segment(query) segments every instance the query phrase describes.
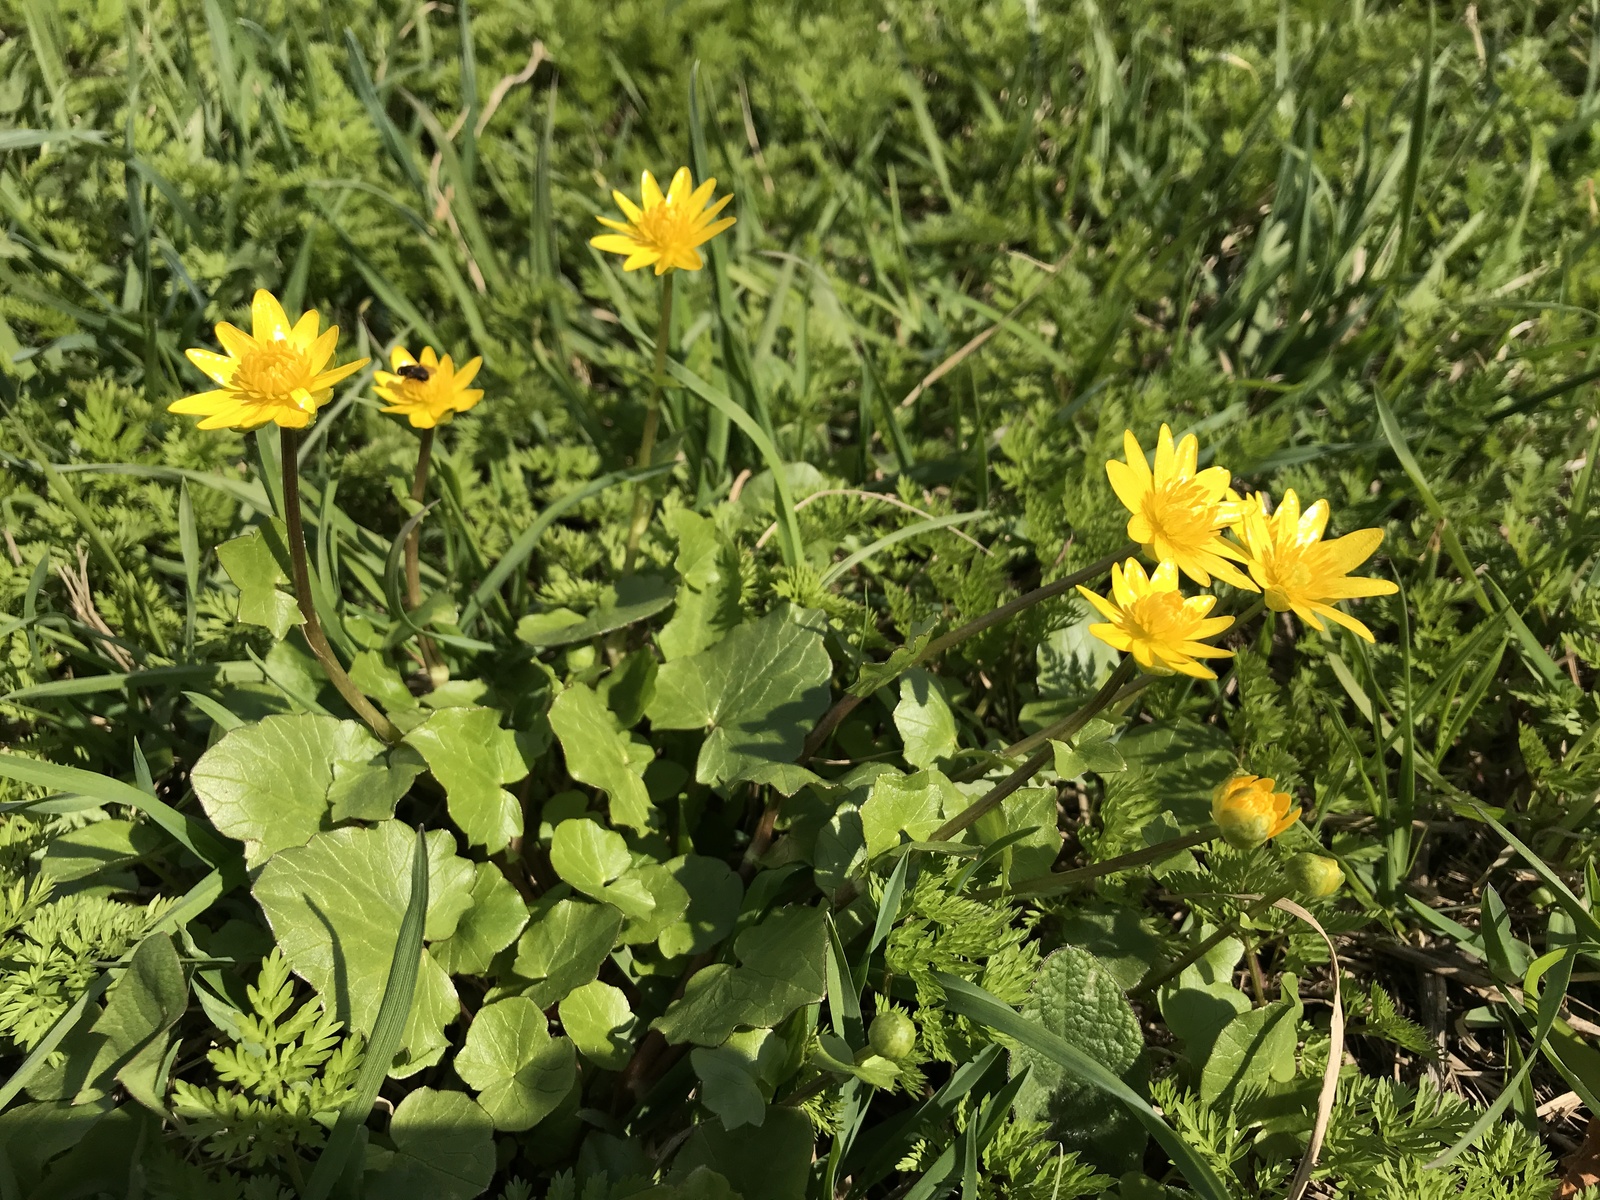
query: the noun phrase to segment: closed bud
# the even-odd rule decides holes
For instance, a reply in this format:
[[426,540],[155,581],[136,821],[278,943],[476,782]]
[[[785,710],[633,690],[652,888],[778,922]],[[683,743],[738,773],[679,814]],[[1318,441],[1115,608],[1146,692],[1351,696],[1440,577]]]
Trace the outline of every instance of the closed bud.
[[1334,895],[1344,883],[1345,876],[1337,861],[1332,858],[1311,852],[1299,852],[1291,858],[1287,866],[1287,874],[1297,892],[1304,897],[1311,899],[1322,899]]
[[1288,794],[1274,791],[1275,780],[1241,773],[1232,777],[1216,788],[1213,794],[1212,817],[1226,840],[1238,849],[1253,849],[1285,831],[1299,818],[1301,811]]
[[875,1053],[889,1060],[898,1061],[909,1055],[915,1047],[916,1035],[915,1025],[905,1013],[890,1009],[882,1012],[874,1018],[869,1031],[869,1044]]

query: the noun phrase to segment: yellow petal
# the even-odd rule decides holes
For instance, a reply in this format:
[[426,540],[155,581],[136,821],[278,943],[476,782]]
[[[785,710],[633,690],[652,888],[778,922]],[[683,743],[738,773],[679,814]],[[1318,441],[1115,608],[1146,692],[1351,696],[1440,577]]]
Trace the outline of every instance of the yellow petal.
[[454,381],[456,386],[464,388],[475,378],[482,365],[482,359],[480,355],[465,363],[457,373]]
[[[1148,479],[1142,477],[1127,463],[1115,459],[1106,461],[1107,476],[1114,492],[1123,506],[1136,516],[1141,513],[1144,500],[1150,490]],[[1130,536],[1135,536],[1135,540],[1145,540],[1132,534],[1130,529]]]
[[1153,487],[1153,481],[1148,462],[1140,444],[1132,431],[1125,431],[1123,443],[1127,465],[1138,481],[1141,492],[1147,492]]
[[619,234],[594,235],[590,240],[590,245],[601,251],[626,255],[632,255],[639,252],[644,248],[632,238]]
[[[618,208],[631,223],[637,224],[643,214],[639,206],[620,191],[614,190],[612,194],[613,199]],[[648,171],[644,177],[649,178]]]
[[1181,439],[1177,446],[1175,463],[1176,473],[1182,478],[1192,478],[1196,472],[1198,453],[1198,440],[1195,435],[1191,434]]
[[432,370],[439,366],[439,359],[433,347],[424,345],[420,355],[420,364]]
[[309,372],[314,375],[324,369],[332,357],[338,341],[338,326],[331,326],[312,342],[308,351]]
[[633,226],[626,222],[616,220],[601,216],[596,218],[599,223],[608,228],[627,235],[633,231]]
[[[697,213],[694,221],[699,225],[709,224],[716,216],[733,198],[731,193],[720,198],[712,206]],[[713,180],[708,182],[707,187],[716,182]],[[734,218],[727,218],[728,222],[732,222]]]
[[692,190],[692,177],[688,166],[678,168],[674,174],[670,183],[666,199],[668,203],[681,206],[688,198]]
[[230,382],[239,364],[236,359],[201,349],[188,349],[185,356],[198,368],[216,382],[226,384]]
[[1364,623],[1335,607],[1323,605],[1314,605],[1316,611],[1325,615],[1330,619],[1349,629],[1364,640],[1370,643],[1375,643],[1375,639],[1371,631]]
[[1363,563],[1378,549],[1384,537],[1382,529],[1372,528],[1355,531],[1339,538],[1321,543],[1319,559],[1322,563],[1341,573],[1347,573]]
[[266,289],[257,289],[252,301],[252,334],[258,342],[287,339],[290,334],[290,323],[279,301]]
[[1121,611],[1109,600],[1078,584],[1078,592],[1102,615],[1112,622],[1117,621],[1121,616]]
[[703,244],[736,223],[736,218],[729,217],[712,224],[695,235],[693,240],[695,245]]
[[[706,206],[715,190],[716,181],[714,177],[705,180],[695,189],[689,198],[689,208],[696,211],[703,210]],[[723,204],[731,197],[724,197]]]
[[169,405],[166,411],[186,415],[201,415],[213,413],[221,408],[235,403],[232,392],[225,389],[220,389],[195,394],[181,398]]
[[[1194,481],[1204,492],[1209,500],[1214,502],[1222,499],[1231,481],[1231,475],[1227,468],[1214,466],[1194,474]],[[1195,440],[1191,437],[1185,439],[1186,444]]]
[[1172,479],[1175,473],[1176,457],[1172,434],[1168,425],[1164,423],[1160,427],[1155,455],[1154,474],[1156,480],[1162,482]]
[[1132,637],[1118,626],[1114,624],[1098,623],[1089,626],[1089,633],[1117,651],[1128,652],[1134,643]]
[[656,263],[661,257],[660,253],[653,249],[638,246],[623,264],[625,271],[633,271]]
[[1393,581],[1369,577],[1353,576],[1332,580],[1322,587],[1322,598],[1327,600],[1360,598],[1394,594],[1399,590]]
[[416,360],[405,346],[397,345],[392,348],[390,356],[390,365],[397,372],[401,366],[414,365]]
[[307,310],[294,324],[290,331],[290,339],[294,344],[303,348],[310,346],[317,338],[320,321],[320,316],[314,311]]
[[361,358],[316,375],[312,382],[312,390],[319,391],[329,389],[334,384],[365,367],[371,360],[367,358]]
[[232,358],[241,359],[257,347],[256,341],[242,330],[227,322],[220,322],[214,327],[217,339]]
[[1172,592],[1178,590],[1178,571],[1176,566],[1171,560],[1160,562],[1155,572],[1149,577],[1149,590],[1159,592]]
[[661,190],[655,178],[651,172],[647,170],[642,172],[641,183],[641,194],[642,208],[647,211],[659,206],[664,202]]
[[1311,545],[1322,538],[1328,522],[1330,509],[1326,500],[1320,499],[1308,508],[1296,524],[1295,541],[1302,546]]

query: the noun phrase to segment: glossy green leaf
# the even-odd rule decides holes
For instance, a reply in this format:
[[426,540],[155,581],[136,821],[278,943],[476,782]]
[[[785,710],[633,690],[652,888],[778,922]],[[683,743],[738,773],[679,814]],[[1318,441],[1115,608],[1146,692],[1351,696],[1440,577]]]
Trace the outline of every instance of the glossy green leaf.
[[514,997],[485,1006],[475,1015],[462,1048],[454,1060],[455,1070],[479,1095],[477,1100],[499,1130],[518,1131],[530,1129],[556,1109],[577,1078],[573,1043],[565,1038],[551,1038],[544,1013],[530,999]]
[[283,638],[290,628],[304,621],[294,596],[278,587],[288,587],[291,576],[286,529],[282,521],[273,516],[265,528],[257,528],[216,548],[217,558],[239,591],[238,621],[267,628],[277,640]]
[[534,919],[518,940],[513,968],[514,974],[531,982],[524,993],[543,1009],[558,1002],[574,989],[595,979],[601,966],[613,948],[623,923],[622,913],[610,905],[562,899]]
[[447,794],[450,815],[472,844],[485,846],[491,853],[499,851],[524,831],[519,800],[501,785],[523,779],[529,772],[513,732],[499,728],[501,713],[491,708],[443,707],[406,735],[406,743],[419,751]]
[[596,979],[575,989],[559,1002],[559,1013],[563,1029],[581,1054],[596,1065],[609,1070],[622,1070],[631,1056],[638,1022],[630,1007],[626,995],[619,989]]
[[573,778],[607,792],[612,823],[644,831],[649,827],[652,806],[642,775],[654,756],[647,743],[630,737],[619,728],[616,717],[593,689],[577,683],[558,694],[549,711],[550,724],[561,743],[568,771]]

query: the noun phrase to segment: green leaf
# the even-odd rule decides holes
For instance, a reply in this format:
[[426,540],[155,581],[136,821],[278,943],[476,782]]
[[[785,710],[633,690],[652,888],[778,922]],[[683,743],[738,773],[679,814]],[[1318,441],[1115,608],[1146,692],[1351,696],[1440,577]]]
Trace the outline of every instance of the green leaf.
[[893,719],[904,743],[904,757],[913,767],[928,768],[955,752],[959,745],[955,719],[936,677],[919,668],[907,672],[900,680],[900,699],[894,710]]
[[435,944],[430,951],[441,967],[450,975],[478,975],[488,972],[495,955],[513,943],[528,922],[528,909],[518,892],[494,863],[478,863],[470,893],[472,905],[461,917],[450,937]]
[[764,1122],[767,1110],[765,1099],[757,1082],[756,1065],[735,1050],[725,1047],[695,1048],[690,1055],[693,1068],[701,1083],[700,1101],[718,1117],[724,1129],[730,1131],[745,1126],[760,1127]]
[[[1126,1078],[1145,1047],[1139,1021],[1112,975],[1089,953],[1069,944],[1052,953],[1042,964],[1020,1013],[1104,1066],[1116,1076]],[[1095,1087],[1049,1055],[1024,1045],[1012,1052],[1010,1070],[1013,1078],[1024,1069],[1030,1071],[1013,1101],[1019,1120],[1050,1122],[1060,1129],[1103,1135],[1107,1115],[1122,1116],[1121,1110],[1108,1110]]]
[[933,977],[946,994],[945,1007],[1016,1041],[1035,1053],[1048,1057],[1125,1106],[1160,1143],[1194,1189],[1206,1200],[1229,1200],[1227,1191],[1212,1169],[1162,1117],[1160,1113],[1107,1067],[1037,1021],[1025,1018],[980,987],[958,977],[936,972]]
[[674,615],[657,634],[656,641],[666,661],[694,655],[714,644],[742,620],[742,582],[737,550],[718,530],[713,520],[681,507],[665,515],[664,522],[679,540],[675,566],[681,580]]
[[[645,863],[629,870],[621,882],[640,887],[649,897],[652,905],[648,913],[641,916],[630,915],[618,939],[624,945],[656,944],[666,929],[682,918],[689,906],[690,896],[674,875],[682,859],[676,859],[663,863]],[[613,893],[617,885],[612,885]]]
[[288,552],[286,527],[280,519],[271,517],[266,528],[259,527],[240,537],[221,544],[216,549],[217,558],[239,591],[238,621],[268,628],[275,639],[283,639],[291,627],[303,623],[304,619],[293,596],[277,589],[278,583],[287,583],[292,575]]
[[966,796],[938,769],[927,769],[908,776],[885,774],[873,781],[870,795],[859,811],[868,857],[873,858],[899,844],[902,832],[911,841],[923,841],[942,825],[947,818],[963,810],[967,804]]
[[1118,773],[1127,770],[1127,762],[1111,738],[1116,728],[1104,720],[1094,719],[1087,723],[1070,744],[1058,741],[1054,742],[1056,772],[1063,779],[1076,779],[1087,773],[1102,775]]
[[662,930],[658,946],[664,956],[671,957],[703,953],[722,941],[733,930],[744,894],[743,884],[737,872],[721,859],[692,854],[673,861],[674,876],[687,893],[689,902],[682,918]]
[[91,1089],[110,1091],[113,1079],[122,1084],[135,1099],[159,1114],[166,1115],[158,1081],[168,1042],[167,1035],[186,1010],[189,990],[181,962],[170,937],[164,933],[147,936],[136,949],[125,973],[110,988],[104,1010],[91,1029],[91,1040],[95,1044],[94,1061],[88,1073]]
[[644,881],[628,873],[632,865],[632,857],[622,836],[586,818],[571,818],[558,824],[551,840],[550,861],[557,875],[580,892],[613,906],[631,919],[647,918],[654,909],[655,901]]
[[154,826],[123,820],[111,819],[92,823],[82,828],[57,834],[48,844],[39,865],[40,871],[60,883],[91,878],[103,872],[128,865],[155,851],[163,842]]
[[556,626],[524,618],[519,623],[516,632],[519,639],[536,648],[560,646],[589,641],[612,631],[651,617],[672,604],[676,589],[665,577],[649,574],[626,575],[614,585],[602,589],[597,607],[588,617]]
[[716,962],[691,976],[683,993],[653,1025],[672,1043],[689,1042],[703,1046],[719,1045],[739,1027],[772,1027],[802,1005],[820,1001],[826,990],[826,929],[822,911],[805,907],[780,910],[740,933],[733,943],[740,966]]
[[453,1062],[462,1080],[479,1093],[478,1101],[497,1129],[514,1132],[530,1129],[556,1109],[576,1081],[576,1064],[573,1043],[565,1038],[551,1039],[545,1015],[532,1000],[514,996],[483,1007],[474,1018],[463,1047]]
[[576,988],[595,979],[600,968],[615,945],[624,918],[613,906],[564,899],[556,902],[547,912],[537,917],[519,938],[513,970],[516,975],[534,982],[523,993],[542,1009],[558,1002]]
[[1243,1087],[1257,1088],[1269,1078],[1282,1084],[1295,1077],[1295,1059],[1301,1003],[1290,984],[1283,998],[1271,1004],[1236,1015],[1220,1032],[1200,1077],[1200,1096],[1203,1101],[1220,1111],[1227,1112]]
[[794,610],[785,604],[757,622],[740,625],[707,650],[663,664],[647,714],[656,729],[708,729],[695,771],[699,782],[714,786],[736,781],[763,764],[794,761],[807,733],[829,703],[832,665],[824,644],[825,620],[816,610]]
[[[387,821],[371,828],[347,828],[315,835],[306,846],[282,851],[269,861],[252,888],[292,969],[332,1003],[336,1017],[353,1029],[370,1034],[377,1016],[398,930],[410,897],[410,869],[415,834],[400,822]],[[404,1039],[401,1068],[414,1067],[444,1048],[443,1028],[459,1015],[455,989],[433,956],[424,949]],[[453,854],[453,836],[436,830],[427,836],[429,891],[425,936],[429,942],[449,937],[472,902],[473,864]]]
[[609,1070],[621,1070],[629,1060],[638,1022],[624,993],[611,985],[595,980],[575,989],[559,1002],[559,1014],[563,1028],[580,1053],[596,1065]]
[[406,735],[406,742],[420,752],[446,792],[450,816],[466,836],[470,844],[484,846],[493,854],[524,833],[521,811],[517,798],[500,786],[526,777],[529,769],[519,750],[515,733],[500,728],[500,713],[495,709],[475,707],[451,707],[440,709]]
[[629,1200],[744,1200],[739,1194],[735,1193],[724,1177],[704,1166],[698,1166],[679,1182],[654,1186],[636,1194]]
[[611,822],[645,832],[649,828],[652,806],[642,775],[654,756],[649,746],[638,739],[631,739],[619,728],[616,718],[594,690],[577,683],[557,696],[549,711],[549,721],[562,746],[569,774],[576,780],[604,790],[609,797]]
[[1243,943],[1236,938],[1226,938],[1205,957],[1185,968],[1173,983],[1161,989],[1158,996],[1160,1010],[1172,1033],[1184,1043],[1186,1055],[1197,1072],[1208,1060],[1223,1028],[1237,1016],[1250,1010],[1250,1001],[1231,981],[1234,968],[1243,955]]
[[494,1123],[486,1112],[463,1093],[423,1087],[409,1093],[396,1109],[388,1127],[396,1152],[387,1166],[368,1186],[368,1193],[389,1200],[471,1200],[487,1190],[495,1173]]
[[344,820],[380,821],[393,816],[395,805],[424,767],[415,752],[403,746],[390,750],[370,734],[364,725],[323,715],[297,714],[272,716],[228,732],[195,763],[190,782],[211,822],[222,832],[245,843],[247,866],[256,867],[281,850],[305,845],[314,834]]
[[814,1147],[814,1134],[808,1118],[797,1109],[779,1106],[770,1110],[760,1129],[741,1128],[737,1133],[728,1131],[719,1121],[697,1124],[674,1161],[674,1180],[700,1168],[708,1168],[727,1180],[739,1195],[764,1200],[805,1200]]
[[[1004,800],[1000,808],[985,814],[976,824],[975,831],[985,845],[1019,834],[997,853],[1004,877],[1008,880],[1035,878],[1047,874],[1055,863],[1064,839],[1058,827],[1057,792],[1054,787],[1021,788]],[[968,798],[975,802],[981,795],[981,790],[974,789]]]

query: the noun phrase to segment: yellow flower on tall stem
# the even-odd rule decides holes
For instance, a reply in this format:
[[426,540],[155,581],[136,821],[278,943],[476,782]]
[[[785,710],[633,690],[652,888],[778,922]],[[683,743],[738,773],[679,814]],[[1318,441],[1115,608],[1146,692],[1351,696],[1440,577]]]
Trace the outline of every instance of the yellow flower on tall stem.
[[[436,427],[478,404],[484,391],[469,387],[482,365],[482,357],[474,357],[457,369],[450,354],[439,356],[433,347],[425,346],[417,357],[405,347],[397,344],[390,352],[391,371],[374,372],[375,391],[388,404],[383,413],[406,416],[411,426],[419,430],[419,451],[410,498],[418,506],[425,500]],[[415,524],[407,535],[404,552],[407,609],[416,609],[422,605],[419,558],[420,526]],[[430,678],[436,686],[448,679],[448,669],[430,637],[419,635],[419,647]]]
[[681,166],[675,173],[664,195],[651,171],[644,171],[641,180],[641,204],[636,204],[620,191],[613,191],[613,199],[627,220],[598,217],[599,223],[616,232],[593,237],[590,244],[603,251],[625,255],[624,271],[630,271],[650,266],[659,277],[675,269],[698,270],[704,265],[697,248],[734,224],[736,217],[716,218],[732,198],[731,193],[710,204],[717,180],[711,178],[694,188],[690,168]]
[[1109,460],[1105,466],[1113,489],[1130,514],[1126,532],[1153,562],[1172,562],[1182,573],[1201,586],[1210,586],[1212,575],[1239,588],[1254,591],[1256,587],[1228,559],[1242,559],[1240,551],[1223,538],[1222,533],[1240,519],[1239,505],[1229,497],[1230,471],[1218,465],[1197,471],[1198,441],[1192,433],[1175,444],[1170,427],[1163,422],[1159,430],[1153,471],[1137,438],[1131,430],[1124,433],[1125,461]]
[[375,392],[389,404],[383,413],[405,416],[413,428],[428,430],[475,406],[485,393],[470,386],[482,365],[482,356],[473,358],[457,368],[449,354],[440,357],[431,346],[425,346],[417,357],[403,346],[396,345],[390,353],[391,371],[374,371]]
[[1399,589],[1393,581],[1348,575],[1377,551],[1384,535],[1379,528],[1362,529],[1332,540],[1323,540],[1330,513],[1327,501],[1319,499],[1302,513],[1297,493],[1288,489],[1276,511],[1267,515],[1264,496],[1259,495],[1244,503],[1235,531],[1243,545],[1247,569],[1260,587],[1267,607],[1276,612],[1291,611],[1319,631],[1324,631],[1323,617],[1345,626],[1369,643],[1375,640],[1368,626],[1333,606],[1333,601],[1395,593]]
[[301,508],[298,465],[300,433],[331,398],[332,385],[368,364],[366,357],[328,370],[339,337],[336,325],[319,333],[320,315],[310,310],[291,323],[276,296],[259,288],[252,301],[252,330],[249,334],[224,321],[214,328],[226,355],[198,348],[186,351],[191,362],[222,386],[218,389],[186,397],[169,405],[169,412],[201,416],[200,429],[250,429],[272,424],[279,426],[282,506],[295,595],[303,620],[301,626],[305,639],[336,691],[379,737],[392,744],[400,739],[399,731],[354,684],[335,654],[321,626],[311,586]]
[[215,325],[215,333],[226,354],[195,348],[185,352],[192,363],[220,386],[216,389],[187,396],[171,404],[168,411],[201,417],[200,429],[232,428],[246,430],[272,423],[288,429],[302,429],[310,424],[319,409],[331,399],[333,385],[364,367],[370,360],[365,357],[328,370],[338,339],[337,325],[319,332],[321,317],[314,311],[306,311],[291,323],[280,302],[266,289],[257,289],[252,302],[252,331],[248,333],[225,321]]
[[1178,673],[1201,679],[1215,679],[1215,673],[1198,659],[1232,657],[1232,651],[1205,644],[1204,640],[1221,633],[1234,624],[1232,616],[1208,617],[1217,599],[1211,595],[1184,597],[1179,590],[1177,567],[1170,561],[1164,562],[1149,576],[1138,561],[1129,557],[1123,565],[1111,567],[1112,597],[1104,597],[1080,585],[1078,590],[1109,622],[1090,625],[1089,632],[1115,649],[1132,654],[1140,669],[1157,676]]
[[[737,218],[717,216],[732,199],[731,193],[711,204],[716,182],[713,177],[695,187],[689,167],[680,167],[674,174],[665,195],[651,172],[644,171],[641,180],[641,203],[636,204],[621,192],[613,190],[613,198],[626,220],[598,217],[599,223],[616,232],[591,237],[591,245],[600,250],[626,256],[622,268],[628,272],[650,266],[662,281],[660,316],[655,342],[654,365],[636,467],[646,468],[652,465],[671,328],[674,273],[679,270],[697,271],[705,264],[697,248],[734,224]],[[630,571],[652,507],[642,480],[634,483],[635,502],[625,547],[624,571]]]

